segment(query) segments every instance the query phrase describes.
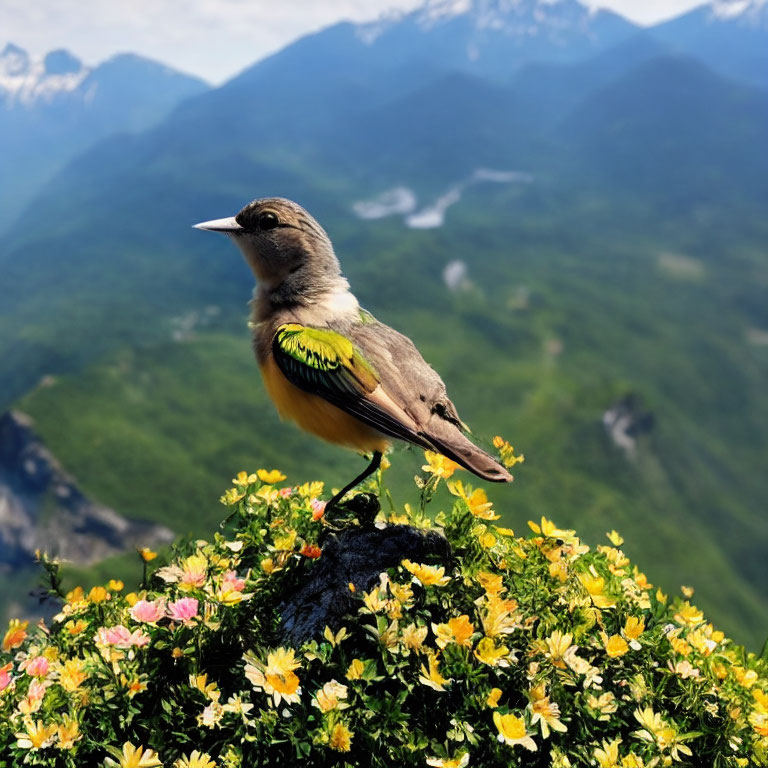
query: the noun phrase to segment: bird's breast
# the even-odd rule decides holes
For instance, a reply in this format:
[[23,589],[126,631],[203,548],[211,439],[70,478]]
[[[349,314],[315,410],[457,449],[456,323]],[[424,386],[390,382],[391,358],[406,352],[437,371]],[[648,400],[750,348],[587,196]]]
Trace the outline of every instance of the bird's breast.
[[319,396],[304,391],[288,381],[277,365],[273,357],[269,354],[259,365],[267,391],[282,419],[294,421],[300,428],[329,442],[364,452],[383,451],[388,447],[388,440],[384,435]]

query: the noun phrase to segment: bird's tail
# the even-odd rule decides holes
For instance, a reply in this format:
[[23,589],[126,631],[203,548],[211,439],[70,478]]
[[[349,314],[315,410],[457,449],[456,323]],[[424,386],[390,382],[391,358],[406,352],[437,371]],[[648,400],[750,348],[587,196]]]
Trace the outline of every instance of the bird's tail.
[[473,443],[457,429],[452,429],[450,436],[442,434],[438,436],[434,434],[424,435],[425,439],[434,446],[437,451],[483,479],[492,482],[513,482],[513,477],[509,471],[491,456]]

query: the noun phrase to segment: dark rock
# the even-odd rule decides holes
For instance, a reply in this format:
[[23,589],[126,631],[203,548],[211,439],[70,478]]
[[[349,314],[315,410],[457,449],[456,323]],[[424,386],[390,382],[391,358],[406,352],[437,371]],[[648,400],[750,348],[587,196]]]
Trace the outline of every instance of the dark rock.
[[[378,582],[380,573],[397,565],[404,559],[422,562],[437,559],[448,566],[452,557],[450,545],[442,535],[434,531],[425,531],[406,525],[393,525],[380,528],[350,527],[337,534],[330,534],[323,544],[321,557],[310,564],[298,579],[293,596],[278,607],[282,620],[280,631],[282,641],[294,647],[311,638],[320,636],[327,625],[335,632],[345,614],[355,611],[360,595],[370,590]],[[350,591],[349,584],[355,585],[354,593]]]
[[95,562],[134,546],[147,546],[171,542],[175,536],[170,529],[147,522],[126,519],[111,509],[87,498],[81,491],[75,481],[62,467],[34,431],[32,420],[26,415],[15,410],[0,415],[0,569],[14,569],[32,563],[36,549],[44,550],[51,555],[83,565]]

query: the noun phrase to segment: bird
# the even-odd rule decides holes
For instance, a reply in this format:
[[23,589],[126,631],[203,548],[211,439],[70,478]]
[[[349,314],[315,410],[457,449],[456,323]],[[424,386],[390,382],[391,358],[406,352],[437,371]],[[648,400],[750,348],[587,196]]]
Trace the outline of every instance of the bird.
[[233,216],[194,224],[194,228],[225,234],[237,245],[256,278],[250,323],[254,352],[268,393],[283,420],[292,420],[302,429],[326,441],[373,456],[366,469],[325,503],[327,512],[340,504],[345,496],[379,468],[383,455],[394,438],[445,456],[486,481],[509,482],[513,479],[507,469],[467,437],[468,430],[447,394],[445,384],[409,338],[381,322],[359,304],[341,270],[329,235],[301,205],[281,197],[254,199]]

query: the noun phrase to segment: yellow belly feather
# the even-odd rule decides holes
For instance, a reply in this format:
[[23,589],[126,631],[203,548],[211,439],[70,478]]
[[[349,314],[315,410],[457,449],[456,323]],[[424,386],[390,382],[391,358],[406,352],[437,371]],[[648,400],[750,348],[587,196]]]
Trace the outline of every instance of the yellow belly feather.
[[318,396],[304,392],[286,379],[271,356],[260,367],[266,388],[281,418],[294,421],[302,429],[326,441],[364,452],[383,451],[388,447],[387,437]]

